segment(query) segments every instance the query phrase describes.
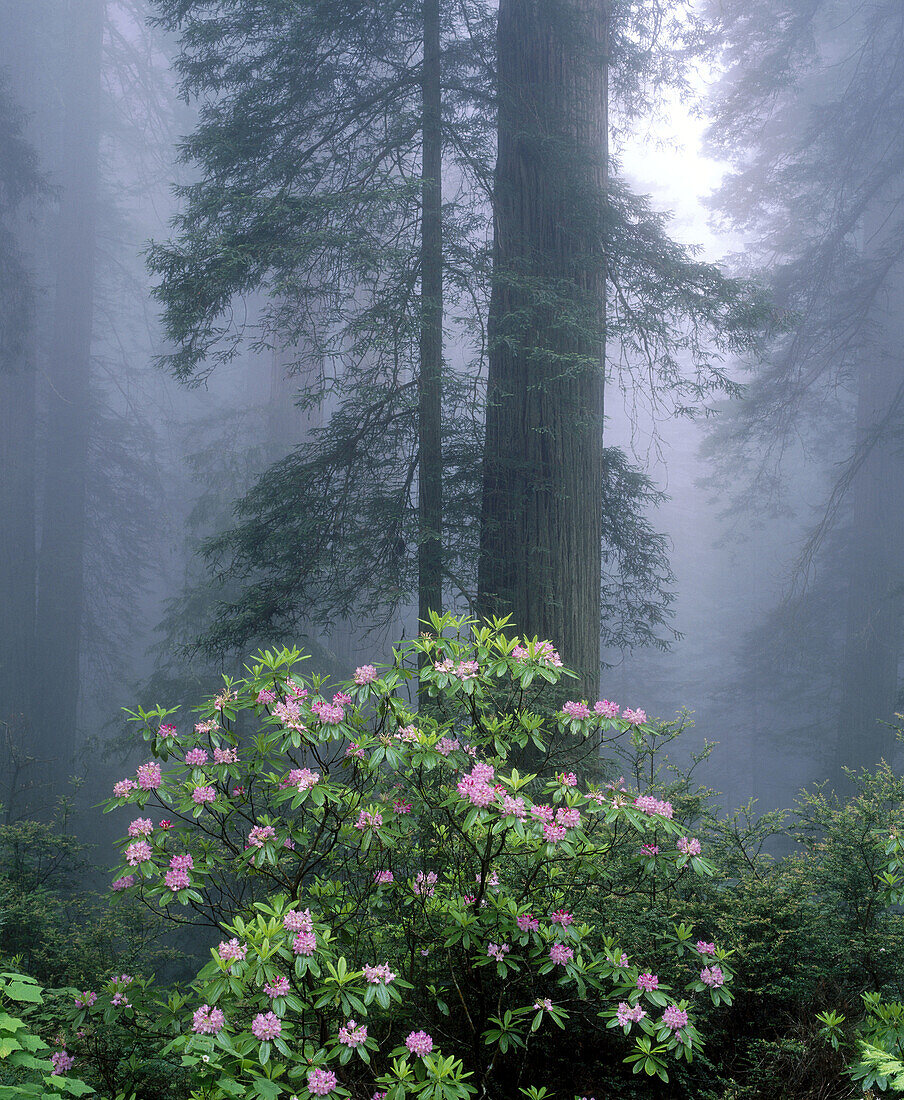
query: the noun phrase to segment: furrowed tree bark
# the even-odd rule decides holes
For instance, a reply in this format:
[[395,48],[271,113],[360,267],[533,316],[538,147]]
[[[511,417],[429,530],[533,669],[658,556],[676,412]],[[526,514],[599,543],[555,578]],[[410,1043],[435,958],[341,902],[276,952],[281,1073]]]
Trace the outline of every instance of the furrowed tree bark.
[[420,260],[421,280],[420,360],[419,364],[418,489],[419,532],[418,553],[418,618],[426,620],[430,610],[442,612],[442,479],[441,390],[443,341],[442,161],[440,0],[424,0],[423,11],[424,39],[422,77],[422,186]]
[[39,646],[39,680],[35,691],[36,741],[41,754],[68,763],[75,750],[80,677],[79,659],[84,599],[84,541],[90,404],[89,387],[94,296],[100,88],[105,7],[103,0],[69,4],[67,26],[70,66],[65,79],[59,214],[55,262],[56,270],[52,337],[47,372],[47,437],[45,485],[41,515],[36,632]]
[[593,699],[599,684],[605,291],[604,221],[607,145],[607,0],[500,0],[498,26],[498,149],[495,182],[494,276],[489,321],[488,393],[478,588],[479,614],[510,614],[519,633],[553,640],[565,662],[579,673],[583,692]]

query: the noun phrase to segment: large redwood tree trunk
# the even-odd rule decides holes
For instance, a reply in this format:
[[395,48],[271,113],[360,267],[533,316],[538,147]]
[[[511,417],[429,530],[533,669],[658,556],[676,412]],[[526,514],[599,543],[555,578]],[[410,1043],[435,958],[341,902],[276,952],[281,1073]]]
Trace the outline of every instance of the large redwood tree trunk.
[[605,287],[603,236],[607,146],[607,0],[500,0],[498,26],[498,154],[495,184],[494,279],[490,312],[488,394],[477,607],[481,614],[510,614],[519,632],[553,640],[566,663],[580,673],[585,694],[594,696],[599,682]]

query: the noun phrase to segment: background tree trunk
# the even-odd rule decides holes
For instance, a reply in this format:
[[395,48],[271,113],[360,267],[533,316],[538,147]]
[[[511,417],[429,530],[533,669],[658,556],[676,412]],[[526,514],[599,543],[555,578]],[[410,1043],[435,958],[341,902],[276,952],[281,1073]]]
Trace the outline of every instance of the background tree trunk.
[[91,418],[89,391],[94,294],[99,133],[99,108],[105,7],[104,0],[70,1],[67,26],[70,67],[64,81],[64,108],[58,228],[56,234],[54,318],[47,371],[46,460],[38,567],[37,634],[40,644],[35,703],[37,742],[41,752],[68,763],[75,749],[79,688],[79,654],[84,602],[84,540],[89,429]]
[[599,683],[605,288],[603,241],[607,146],[607,0],[500,0],[498,26],[499,121],[495,195],[494,279],[490,311],[488,397],[477,605],[482,615],[510,613],[519,633],[552,639],[566,663],[580,673],[583,692],[594,697]]
[[418,499],[419,521],[418,570],[419,620],[425,620],[430,610],[442,612],[442,486],[441,391],[443,340],[442,166],[440,0],[424,0],[424,51],[422,75],[422,186],[420,259],[421,275],[421,307],[419,380]]

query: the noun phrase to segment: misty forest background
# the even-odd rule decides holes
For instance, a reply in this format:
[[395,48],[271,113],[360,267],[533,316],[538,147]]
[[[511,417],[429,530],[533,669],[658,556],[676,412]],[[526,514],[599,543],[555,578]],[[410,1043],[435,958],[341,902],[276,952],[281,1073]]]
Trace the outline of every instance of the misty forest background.
[[[687,707],[692,721],[674,752],[683,763],[717,742],[698,774],[726,813],[755,799],[753,816],[787,806],[816,782],[848,798],[855,784],[843,769],[901,763],[892,728],[901,709],[904,548],[904,5],[898,0],[393,0],[0,0],[0,797],[6,881],[13,882],[29,837],[64,836],[80,887],[103,885],[113,837],[93,807],[143,751],[128,741],[120,709],[138,703],[189,706],[261,646],[293,642],[313,655],[312,667],[341,678],[415,633],[428,608],[511,616],[519,632],[553,639],[590,700],[604,696],[669,721]],[[37,883],[60,914],[76,903],[49,860]],[[764,849],[785,858],[800,840],[776,826]],[[0,923],[0,954],[23,948],[12,935],[13,919]],[[70,964],[41,955],[48,980]]]

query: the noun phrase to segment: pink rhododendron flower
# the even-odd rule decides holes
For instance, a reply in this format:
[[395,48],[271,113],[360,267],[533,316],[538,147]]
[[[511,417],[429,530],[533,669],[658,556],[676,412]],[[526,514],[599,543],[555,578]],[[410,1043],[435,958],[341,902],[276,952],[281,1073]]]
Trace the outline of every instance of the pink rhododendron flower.
[[626,707],[622,713],[622,718],[630,723],[634,725],[640,725],[647,722],[647,715],[642,709],[632,710]]
[[118,892],[130,888],[135,882],[135,875],[127,875],[116,879],[111,885],[111,890]]
[[460,796],[469,800],[472,804],[484,809],[496,800],[496,791],[491,784],[494,778],[494,770],[491,766],[479,763],[475,763],[470,772],[462,777],[456,786]]
[[616,1018],[619,1025],[630,1027],[631,1023],[638,1022],[647,1015],[640,1003],[633,1007],[629,1004],[625,1002],[620,1002],[617,1009]]
[[186,765],[195,766],[201,766],[207,763],[208,755],[204,748],[197,747],[190,750],[186,753],[185,760]]
[[126,862],[133,866],[146,862],[152,858],[152,849],[150,844],[144,840],[135,841],[128,845],[125,851],[125,856]]
[[137,818],[131,822],[128,828],[128,836],[133,838],[150,836],[153,831],[153,822],[149,819]]
[[171,868],[165,874],[165,884],[172,892],[187,888],[190,884],[187,870],[177,868],[175,869]]
[[535,1001],[533,1007],[538,1010],[543,1011],[549,1011],[553,1009],[553,1004],[550,998],[541,998],[536,1000]]
[[276,829],[272,826],[255,826],[250,830],[248,838],[248,844],[261,849],[267,842],[276,838]]
[[337,1078],[334,1072],[320,1068],[316,1068],[309,1071],[307,1078],[307,1084],[309,1092],[313,1095],[326,1096],[337,1087]]
[[51,1058],[54,1074],[59,1075],[64,1074],[70,1070],[74,1064],[74,1058],[65,1050],[52,1053]]
[[387,985],[392,983],[396,978],[396,974],[392,972],[387,963],[374,966],[365,965],[363,968],[363,975],[367,983],[372,984],[380,984]]
[[504,957],[511,949],[507,943],[498,944],[491,942],[487,948],[487,956],[503,962]]
[[477,661],[463,661],[456,666],[454,675],[462,681],[475,678],[479,672],[479,666]]
[[725,980],[723,970],[718,966],[704,967],[701,971],[700,977],[702,982],[706,985],[712,988],[717,988],[723,985]]
[[521,931],[526,931],[530,932],[539,930],[539,920],[528,913],[520,915],[516,917],[516,924]]
[[554,820],[555,812],[552,806],[540,804],[536,804],[530,808],[530,813],[534,818],[546,822],[550,822]]
[[460,748],[460,744],[457,738],[442,737],[436,744],[436,749],[442,756],[446,757],[453,751]]
[[358,743],[353,741],[348,746],[345,753],[346,757],[352,757],[361,759],[365,758],[365,750]]
[[581,720],[590,717],[591,712],[587,704],[583,702],[568,701],[564,703],[562,710],[565,717],[577,720]]
[[406,815],[411,813],[412,808],[412,804],[399,799],[393,800],[393,809],[396,814],[401,815]]
[[598,716],[611,719],[619,716],[620,709],[617,703],[606,700],[598,700],[594,705],[594,713]]
[[553,963],[560,965],[566,965],[573,957],[574,952],[572,948],[564,944],[558,943],[554,943],[550,949],[549,956]]
[[577,776],[573,773],[562,773],[558,778],[563,785],[569,787],[573,787],[577,785]]
[[434,669],[439,672],[450,673],[454,671],[454,664],[452,660],[448,658],[434,663]]
[[169,830],[172,826],[172,822],[168,820],[164,819],[159,822],[159,826],[163,831]]
[[575,828],[580,825],[581,817],[580,810],[574,807],[560,807],[556,813],[556,820],[559,824],[569,828]]
[[364,665],[356,668],[353,678],[355,684],[362,686],[372,682],[378,678],[377,669],[372,665]]
[[359,830],[378,828],[382,826],[383,822],[382,814],[378,812],[373,812],[361,810],[354,827]]
[[550,843],[554,844],[566,838],[567,829],[562,825],[548,822],[543,825],[544,838]]
[[308,696],[308,691],[303,686],[293,679],[291,678],[287,680],[286,689],[287,694],[291,695],[295,699],[302,699]]
[[648,856],[654,856],[659,854],[660,849],[658,845],[646,844],[641,847],[641,851]]
[[218,747],[213,749],[214,762],[219,765],[230,764],[238,763],[237,751],[234,747],[226,748],[220,748]]
[[321,722],[325,724],[340,724],[344,719],[345,715],[344,708],[340,705],[335,704],[323,703],[318,712],[318,716]]
[[637,982],[637,988],[646,991],[652,991],[658,989],[658,976],[648,972],[639,975]]
[[273,702],[276,698],[276,694],[273,690],[267,689],[261,689],[258,693],[256,700],[259,704],[268,704]]
[[669,802],[658,799],[651,795],[641,795],[636,798],[634,802],[634,807],[651,816],[657,814],[671,820],[673,816],[673,808]]
[[160,765],[154,762],[150,762],[140,765],[137,769],[138,785],[142,790],[157,790],[161,785],[162,781],[162,777]]
[[220,1009],[204,1004],[193,1013],[192,1029],[195,1033],[217,1035],[225,1025],[225,1018],[223,1013]]
[[522,820],[527,814],[527,810],[523,797],[516,797],[506,794],[503,797],[503,812],[507,815],[514,816]]
[[286,929],[293,932],[304,932],[309,933],[313,931],[313,923],[311,914],[309,909],[302,911],[292,910],[286,913],[283,918],[283,924]]
[[130,779],[123,779],[114,784],[113,791],[114,797],[119,798],[127,798],[132,790],[136,789],[136,783]]
[[665,1010],[663,1014],[662,1021],[667,1027],[673,1030],[678,1030],[686,1026],[688,1022],[688,1013],[674,1005],[669,1005]]
[[176,727],[171,724],[161,724],[158,730],[158,734],[161,738],[166,739],[176,736]]
[[394,735],[395,739],[407,743],[414,743],[418,741],[418,733],[417,728],[413,723],[406,726],[399,728]]
[[191,854],[174,854],[170,860],[170,867],[174,869],[183,870],[193,870],[193,858]]
[[561,908],[551,915],[550,919],[552,923],[557,923],[564,927],[566,927],[572,924],[574,920],[573,915],[565,909]]
[[345,707],[351,704],[353,701],[352,697],[343,691],[339,691],[334,694],[332,701],[334,705]]
[[292,947],[295,954],[301,955],[309,957],[313,955],[317,945],[316,933],[301,931],[295,936],[293,942]]
[[418,1031],[412,1031],[407,1037],[405,1041],[405,1045],[411,1053],[423,1057],[430,1053],[433,1048],[433,1041],[431,1036],[422,1030]]
[[268,1041],[279,1036],[282,1030],[282,1025],[280,1019],[271,1010],[270,1012],[257,1014],[251,1024],[251,1030],[255,1037],[262,1041]]
[[76,996],[74,1000],[76,1007],[85,1008],[93,1006],[97,999],[97,993],[93,991],[85,991]]
[[438,878],[437,874],[433,872],[426,873],[420,870],[416,875],[412,886],[412,890],[415,895],[428,897],[433,896]]
[[237,939],[233,938],[232,940],[222,942],[218,945],[217,952],[220,958],[224,961],[230,964],[235,961],[241,961],[245,959],[247,950],[247,946],[239,943]]
[[274,998],[284,996],[290,991],[290,982],[287,976],[280,975],[276,975],[273,980],[264,985],[264,991],[269,997]]
[[716,948],[714,942],[707,942],[699,939],[696,944],[696,948],[700,954],[711,956],[715,955]]
[[374,880],[376,884],[389,884],[394,882],[394,875],[392,871],[388,870],[383,870],[375,873]]
[[339,1042],[351,1048],[357,1047],[363,1044],[367,1038],[367,1027],[363,1025],[359,1027],[354,1020],[349,1020],[347,1024],[339,1029]]
[[695,838],[680,837],[676,842],[676,847],[682,854],[690,856],[701,854],[701,844],[699,840]]
[[216,797],[216,792],[214,787],[210,786],[196,786],[192,792],[192,799],[197,804],[205,804],[215,801]]
[[114,1006],[128,1008],[132,1007],[125,993],[121,991],[117,991],[111,998],[111,1004]]

